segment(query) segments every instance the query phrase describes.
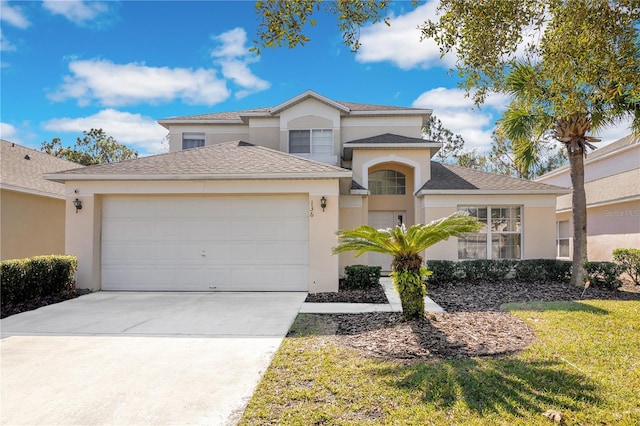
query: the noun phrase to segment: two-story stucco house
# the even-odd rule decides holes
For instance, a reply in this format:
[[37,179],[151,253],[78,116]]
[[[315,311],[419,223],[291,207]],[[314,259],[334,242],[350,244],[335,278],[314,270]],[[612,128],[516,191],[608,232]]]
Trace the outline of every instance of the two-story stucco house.
[[355,258],[351,254],[331,255],[331,249],[336,243],[335,231],[368,224],[378,228],[427,222],[465,209],[488,225],[480,232],[463,239],[450,239],[426,251],[427,258],[456,260],[482,258],[555,258],[555,198],[569,190],[549,185],[485,173],[430,161],[441,145],[421,138],[422,129],[432,110],[335,101],[310,90],[273,107],[163,119],[158,122],[170,131],[170,153],[48,175],[51,180],[65,182],[70,203],[76,198],[81,199],[84,209],[67,217],[67,252],[79,256],[78,286],[116,290],[252,290],[336,291],[344,265],[359,263],[379,265],[388,271],[391,259],[371,254]]
[[[585,191],[587,202],[587,249],[589,261],[611,261],[614,248],[640,248],[640,135],[632,134],[617,141],[588,154],[584,162]],[[571,193],[558,197],[556,211],[557,229],[556,242],[558,258],[567,259],[571,257],[573,252],[572,237],[573,230]],[[564,187],[571,187],[570,168],[566,165],[550,172],[535,180],[539,182]]]

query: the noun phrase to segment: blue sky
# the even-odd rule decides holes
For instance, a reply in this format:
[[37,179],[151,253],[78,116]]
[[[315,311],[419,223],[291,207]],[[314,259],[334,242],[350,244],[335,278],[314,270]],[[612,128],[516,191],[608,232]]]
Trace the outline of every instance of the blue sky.
[[[419,42],[418,24],[435,15],[435,4],[432,0],[413,10],[407,2],[396,2],[389,27],[384,24],[364,27],[361,32],[362,47],[356,55],[343,44],[333,17],[321,15],[316,26],[305,32],[312,39],[305,47],[265,49],[259,57],[248,52],[260,23],[252,1],[0,1],[0,41],[1,82],[0,138],[38,149],[42,141],[58,136],[68,146],[86,129],[101,128],[119,141],[145,154],[158,152],[167,130],[155,123],[160,118],[271,106],[276,105],[307,90],[313,90],[334,100],[412,107],[431,108],[447,127],[463,136],[468,146],[482,152],[490,149],[491,132],[508,100],[503,96],[491,95],[481,110],[475,109],[448,71],[454,62],[452,56],[441,59],[436,45],[429,41]],[[627,125],[622,125],[602,133],[603,145],[628,134]]]

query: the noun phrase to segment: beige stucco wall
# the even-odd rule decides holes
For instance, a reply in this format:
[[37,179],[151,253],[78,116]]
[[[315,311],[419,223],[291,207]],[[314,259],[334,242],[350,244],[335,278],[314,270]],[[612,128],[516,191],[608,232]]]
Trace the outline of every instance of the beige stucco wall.
[[[102,199],[110,194],[197,194],[309,194],[309,292],[338,291],[339,257],[331,255],[331,249],[337,242],[335,233],[339,227],[339,190],[338,179],[319,180],[203,181],[138,181],[67,182],[65,191],[67,195],[67,209],[76,195],[82,200],[83,208],[78,214],[67,214],[66,229],[66,253],[77,255],[79,261],[77,281],[78,288],[100,289],[101,211]],[[320,199],[323,195],[327,198],[327,207],[324,212],[320,207]]]
[[390,168],[392,164],[409,167],[414,170],[413,175],[413,181],[407,181],[407,192],[415,193],[430,177],[430,149],[365,149],[355,148],[353,154],[352,168],[353,174],[353,179],[364,187],[368,187],[368,174],[370,169],[386,163]]
[[[585,182],[589,182],[617,174],[640,169],[640,145],[636,144],[606,155],[592,159],[588,155],[585,161]],[[570,169],[567,167],[560,170],[548,174],[535,180],[543,183],[565,187],[571,187]]]
[[65,244],[65,201],[61,199],[7,190],[0,190],[0,260],[23,258],[39,255],[64,254]]
[[368,198],[368,211],[406,211],[406,226],[414,225],[416,221],[414,205],[415,199],[410,185],[414,182],[414,169],[405,165],[396,163],[384,163],[373,166],[369,169],[369,173],[381,170],[394,170],[405,174],[407,186],[405,195],[370,195]]
[[169,139],[169,148],[170,152],[182,151],[182,136],[184,132],[193,133],[205,133],[205,145],[212,145],[218,143],[230,141],[241,140],[249,142],[250,140],[249,126],[242,124],[172,124],[170,128]]
[[[523,207],[522,216],[522,259],[549,258],[555,258],[555,195],[505,195],[491,194],[479,195],[453,194],[451,195],[426,195],[423,199],[422,204],[425,216],[425,223],[447,216],[457,211],[457,207],[462,205],[497,206],[519,205]],[[438,243],[425,251],[425,259],[458,260],[457,247],[457,238],[450,238],[449,240]]]
[[[359,195],[342,195],[340,198],[340,223],[339,230],[343,230],[352,229],[368,222],[368,197]],[[364,264],[368,264],[368,256],[366,252],[357,258],[353,252],[344,252],[339,255],[339,267],[341,275],[344,271],[344,267],[349,265]]]
[[[635,248],[640,249],[640,200],[624,202],[587,208],[587,251],[588,259],[592,261],[611,261],[613,250],[617,248]],[[556,217],[556,221],[568,221],[571,231],[573,227],[573,222],[570,211],[558,213]]]
[[271,149],[280,150],[280,139],[279,118],[253,118],[249,120],[249,140],[246,141],[257,145],[264,146]]
[[341,124],[342,132],[342,143],[387,133],[416,138],[421,137],[422,131],[422,117],[418,116],[412,116],[398,117],[394,116],[356,117],[343,117]]

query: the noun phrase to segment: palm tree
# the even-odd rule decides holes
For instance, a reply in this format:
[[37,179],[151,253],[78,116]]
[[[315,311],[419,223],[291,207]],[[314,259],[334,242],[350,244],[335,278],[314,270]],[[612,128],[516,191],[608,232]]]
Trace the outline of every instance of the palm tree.
[[424,316],[424,298],[426,291],[423,280],[429,273],[427,269],[423,264],[423,258],[420,253],[429,247],[452,236],[458,237],[468,232],[476,232],[481,226],[475,218],[469,217],[466,212],[457,212],[449,216],[436,220],[428,224],[417,224],[406,229],[404,225],[386,229],[378,229],[365,225],[353,229],[338,232],[338,245],[333,248],[333,254],[349,251],[355,251],[357,256],[370,251],[393,256],[392,267],[392,276],[394,284],[400,295],[404,315],[405,319],[415,319]]
[[540,144],[552,137],[566,146],[569,162],[572,187],[573,219],[573,251],[571,284],[583,287],[586,281],[585,263],[587,262],[587,212],[584,182],[584,160],[588,149],[595,149],[594,143],[601,140],[586,134],[592,131],[614,124],[617,120],[633,115],[632,129],[637,129],[640,125],[640,101],[621,95],[613,100],[595,97],[585,101],[575,100],[574,112],[560,116],[556,114],[551,98],[550,82],[542,80],[537,66],[527,61],[514,64],[512,71],[505,77],[504,91],[513,98],[498,125],[500,130],[512,141],[516,165],[522,170],[526,170],[539,161]]

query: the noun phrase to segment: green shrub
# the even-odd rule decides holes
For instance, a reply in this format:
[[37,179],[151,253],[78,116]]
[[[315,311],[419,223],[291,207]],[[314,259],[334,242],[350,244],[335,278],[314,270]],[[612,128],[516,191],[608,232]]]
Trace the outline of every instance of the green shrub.
[[55,255],[40,256],[24,259],[17,259],[0,262],[0,290],[2,294],[2,305],[19,303],[40,297],[46,297],[66,291],[75,289],[75,274],[77,267],[77,258],[73,256]]
[[571,262],[553,259],[528,259],[518,261],[515,265],[515,273],[517,280],[525,282],[546,281],[550,282],[552,281],[566,283],[570,281],[571,273]]
[[428,283],[441,283],[457,281],[459,278],[457,262],[446,260],[428,260],[426,263],[428,268],[432,273],[428,278]]
[[464,272],[464,279],[471,281],[483,281],[496,282],[505,279],[511,270],[516,261],[504,259],[497,260],[485,259],[478,259],[476,260],[468,260],[460,262],[459,266]]
[[346,289],[365,289],[373,287],[380,284],[381,266],[351,265],[345,267],[345,279],[344,284]]
[[629,249],[618,248],[613,251],[613,258],[615,262],[619,264],[623,272],[627,273],[636,285],[640,285],[640,249],[629,248]]
[[613,289],[618,289],[623,283],[619,280],[619,276],[621,273],[621,267],[617,264],[613,262],[586,262],[585,266],[588,278],[591,284],[599,287],[603,287]]

